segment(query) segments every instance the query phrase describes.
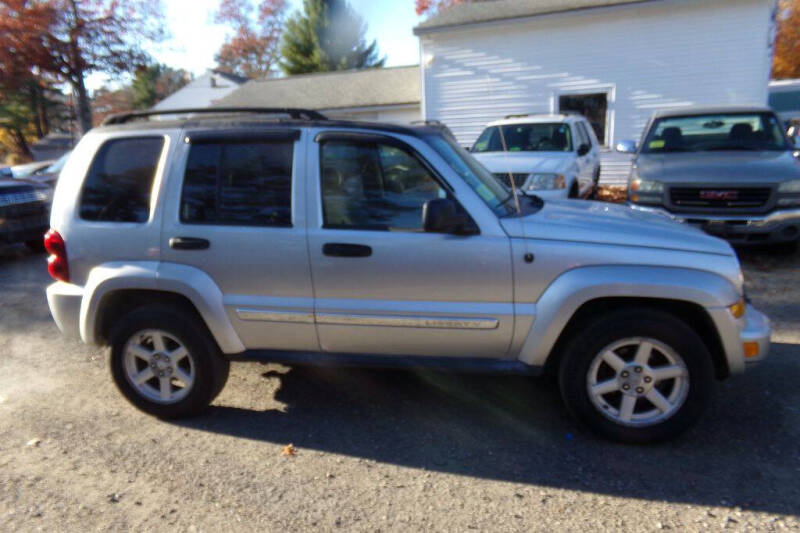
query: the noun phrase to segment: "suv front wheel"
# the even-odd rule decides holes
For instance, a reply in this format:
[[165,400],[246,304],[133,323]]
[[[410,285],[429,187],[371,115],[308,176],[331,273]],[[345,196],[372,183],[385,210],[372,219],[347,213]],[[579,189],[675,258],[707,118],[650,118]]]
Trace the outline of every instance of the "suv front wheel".
[[708,349],[694,330],[673,315],[653,309],[634,309],[610,313],[586,325],[568,345],[561,365],[559,378],[563,399],[572,414],[602,436],[623,442],[646,443],[672,438],[690,427],[698,418],[708,403],[713,382],[713,367]]
[[215,343],[205,328],[180,310],[159,306],[139,308],[121,318],[118,325],[111,333],[111,369],[113,378],[118,388],[129,401],[144,412],[162,418],[175,418],[197,414],[206,408],[223,388],[229,374],[229,361],[223,357]]

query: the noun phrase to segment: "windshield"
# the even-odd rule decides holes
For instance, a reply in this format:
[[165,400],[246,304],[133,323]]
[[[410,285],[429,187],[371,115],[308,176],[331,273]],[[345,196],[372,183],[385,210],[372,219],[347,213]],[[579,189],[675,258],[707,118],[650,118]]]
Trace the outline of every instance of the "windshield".
[[[485,152],[503,152],[503,136],[508,152],[570,152],[573,148],[570,127],[564,123],[534,123],[532,124],[515,124],[500,126],[491,126],[484,130],[472,148],[472,152],[478,153]],[[502,127],[502,138],[500,133]]]
[[788,147],[778,119],[771,113],[732,113],[720,114],[668,117],[656,120],[650,130],[641,149],[643,153],[691,152],[726,150],[786,150]]
[[428,135],[425,139],[429,144],[450,166],[478,195],[492,210],[498,216],[505,216],[517,213],[515,212],[512,192],[503,185],[487,170],[465,150],[454,141],[446,136],[438,135]]

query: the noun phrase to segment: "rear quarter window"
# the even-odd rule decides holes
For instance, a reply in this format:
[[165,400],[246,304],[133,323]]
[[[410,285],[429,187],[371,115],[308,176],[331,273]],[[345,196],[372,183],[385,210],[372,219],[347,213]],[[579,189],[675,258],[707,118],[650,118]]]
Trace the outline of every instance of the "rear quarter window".
[[151,193],[158,164],[164,145],[164,137],[136,137],[113,139],[105,142],[98,151],[90,167],[82,188],[79,212],[81,219],[95,221],[127,222],[144,223],[149,217]]

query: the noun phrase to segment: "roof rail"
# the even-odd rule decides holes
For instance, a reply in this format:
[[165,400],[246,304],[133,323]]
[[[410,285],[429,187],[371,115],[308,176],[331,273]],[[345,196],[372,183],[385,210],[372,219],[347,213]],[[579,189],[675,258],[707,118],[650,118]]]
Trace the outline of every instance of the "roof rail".
[[208,114],[242,113],[265,114],[284,114],[288,115],[293,119],[322,120],[327,120],[327,117],[317,111],[308,109],[296,108],[272,108],[250,107],[218,107],[216,108],[188,108],[160,110],[134,111],[116,114],[107,117],[102,124],[102,126],[123,124],[135,119],[163,115]]

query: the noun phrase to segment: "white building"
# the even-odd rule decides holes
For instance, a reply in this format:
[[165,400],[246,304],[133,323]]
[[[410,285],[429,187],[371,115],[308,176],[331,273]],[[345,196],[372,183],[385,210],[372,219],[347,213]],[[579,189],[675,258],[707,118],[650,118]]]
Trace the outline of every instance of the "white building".
[[637,139],[654,110],[690,105],[743,104],[766,105],[774,26],[775,0],[499,0],[459,4],[432,17],[414,30],[421,40],[423,118],[447,123],[462,144],[471,144],[488,122],[510,114],[572,110],[586,114],[607,146],[624,139]]
[[242,77],[214,70],[208,70],[207,72],[199,76],[177,91],[155,105],[152,109],[160,111],[174,109],[197,108],[204,108],[232,93],[247,81],[247,78]]

